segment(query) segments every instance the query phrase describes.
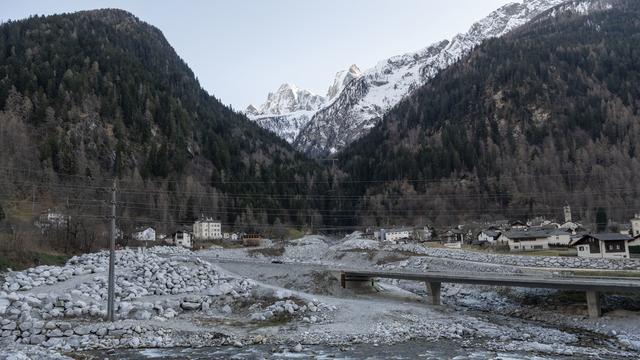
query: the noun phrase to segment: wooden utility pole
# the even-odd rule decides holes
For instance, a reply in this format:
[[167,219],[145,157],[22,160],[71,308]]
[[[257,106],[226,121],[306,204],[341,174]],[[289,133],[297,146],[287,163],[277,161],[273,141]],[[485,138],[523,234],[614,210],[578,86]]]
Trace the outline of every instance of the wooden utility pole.
[[32,204],[31,215],[34,216],[35,212],[35,185],[33,185],[32,188]]
[[112,189],[111,211],[110,222],[110,232],[109,255],[108,285],[108,293],[107,316],[107,321],[114,321],[114,304],[115,288],[114,290],[115,282],[115,248],[116,226],[116,193],[117,187],[116,179],[114,179]]

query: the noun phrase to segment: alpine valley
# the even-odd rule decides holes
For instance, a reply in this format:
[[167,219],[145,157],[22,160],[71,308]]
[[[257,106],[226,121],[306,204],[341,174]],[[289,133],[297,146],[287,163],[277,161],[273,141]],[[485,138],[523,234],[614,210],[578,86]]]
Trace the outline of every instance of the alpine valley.
[[[624,217],[640,206],[636,182],[640,175],[639,104],[638,2],[630,0],[528,0],[502,7],[461,34],[414,53],[393,57],[364,72],[354,65],[338,73],[325,94],[316,94],[287,83],[268,96],[267,103],[246,109],[250,118],[235,112],[202,89],[196,77],[158,29],[121,10],[108,9],[32,18],[0,24],[0,167],[6,176],[0,179],[0,221],[17,229],[33,227],[32,215],[50,208],[74,208],[75,230],[64,235],[80,239],[86,213],[94,211],[93,223],[103,224],[103,203],[114,176],[121,184],[122,226],[136,227],[138,218],[167,229],[192,221],[202,214],[214,214],[226,225],[242,231],[265,231],[283,226],[346,229],[392,222],[450,224],[466,219],[553,215],[567,203],[573,204],[577,216],[589,218],[596,207],[619,203],[610,215]],[[333,163],[312,159],[332,154]],[[603,186],[613,190],[592,195]]]

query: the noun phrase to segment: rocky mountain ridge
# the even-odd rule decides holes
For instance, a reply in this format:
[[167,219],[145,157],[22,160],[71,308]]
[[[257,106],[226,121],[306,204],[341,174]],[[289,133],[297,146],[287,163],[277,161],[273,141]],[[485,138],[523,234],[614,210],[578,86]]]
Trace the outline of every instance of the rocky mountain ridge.
[[352,65],[349,69],[338,72],[332,84],[328,90],[326,96],[317,95],[309,91],[288,83],[281,85],[277,91],[268,94],[266,102],[259,106],[249,105],[244,112],[248,117],[262,127],[275,133],[289,143],[293,143],[298,136],[301,129],[305,128],[308,123],[316,112],[330,103],[337,97],[349,82],[361,76],[362,72],[356,65]]
[[365,134],[378,123],[382,116],[408,95],[431,79],[440,71],[448,67],[486,39],[499,37],[528,22],[549,9],[562,3],[565,0],[526,0],[521,3],[513,3],[503,6],[475,24],[465,33],[456,35],[451,39],[437,42],[418,51],[397,56],[381,61],[374,67],[345,83],[344,89],[331,100],[314,112],[280,114],[270,117],[257,117],[250,114],[250,118],[294,144],[296,148],[313,157],[320,157],[336,153]]

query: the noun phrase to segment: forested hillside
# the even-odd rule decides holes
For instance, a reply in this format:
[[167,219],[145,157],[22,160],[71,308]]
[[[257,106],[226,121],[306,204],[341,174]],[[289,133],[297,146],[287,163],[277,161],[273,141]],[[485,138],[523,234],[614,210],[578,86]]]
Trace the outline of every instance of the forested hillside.
[[177,224],[189,222],[201,214],[220,218],[226,226],[264,226],[276,223],[307,223],[314,213],[309,211],[323,206],[300,195],[326,191],[329,182],[320,167],[300,156],[286,143],[225,106],[202,89],[193,73],[178,56],[159,30],[120,10],[98,10],[13,21],[0,25],[0,191],[0,206],[15,235],[17,223],[30,227],[41,212],[54,207],[78,220],[76,231],[93,229],[95,224],[85,226],[85,221],[103,224],[112,176],[119,179],[120,224],[124,227],[158,224],[159,231],[170,232]]
[[393,109],[371,133],[340,155],[341,168],[354,179],[382,179],[390,181],[347,184],[352,194],[367,195],[357,206],[362,215],[378,214],[381,220],[391,211],[400,218],[429,218],[440,223],[454,223],[461,218],[559,216],[562,205],[570,204],[582,218],[592,219],[595,206],[607,207],[612,217],[624,219],[640,208],[640,33],[640,3],[636,1],[591,1],[592,9],[585,15],[586,1],[575,1],[541,15],[538,19],[504,37],[487,41]]
[[[630,0],[573,1],[550,11],[504,37],[486,41],[394,108],[374,130],[341,153],[338,162],[309,161],[273,134],[261,129],[204,91],[187,65],[180,59],[159,30],[120,10],[101,10],[26,19],[0,24],[0,234],[3,246],[11,248],[35,238],[39,244],[65,249],[98,247],[105,238],[112,178],[118,179],[118,227],[127,234],[140,225],[153,226],[166,234],[202,215],[220,218],[225,229],[282,233],[287,225],[298,229],[310,226],[346,231],[361,225],[393,225],[429,223],[452,226],[463,220],[544,216],[559,218],[562,206],[570,204],[577,219],[593,219],[595,208],[605,207],[611,219],[623,220],[640,209],[640,147],[637,140],[640,133],[640,4]],[[48,211],[69,216],[69,225],[52,234],[35,228],[39,215]]]

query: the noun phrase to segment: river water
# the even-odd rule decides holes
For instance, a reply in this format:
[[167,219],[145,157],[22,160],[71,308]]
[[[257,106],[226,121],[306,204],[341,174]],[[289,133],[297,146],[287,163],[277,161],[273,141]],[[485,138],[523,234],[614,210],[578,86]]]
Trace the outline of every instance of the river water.
[[442,341],[434,342],[413,342],[394,345],[384,345],[360,344],[347,347],[313,346],[305,346],[302,352],[295,353],[283,348],[267,345],[253,345],[240,348],[227,346],[223,347],[142,349],[129,349],[85,352],[80,354],[83,359],[128,359],[135,360],[158,359],[236,359],[240,360],[249,359],[392,359],[400,360],[409,359],[439,359],[478,360],[482,359],[521,360],[567,359],[567,357],[548,357],[516,352],[500,353],[486,351],[479,348],[464,348],[455,343]]

